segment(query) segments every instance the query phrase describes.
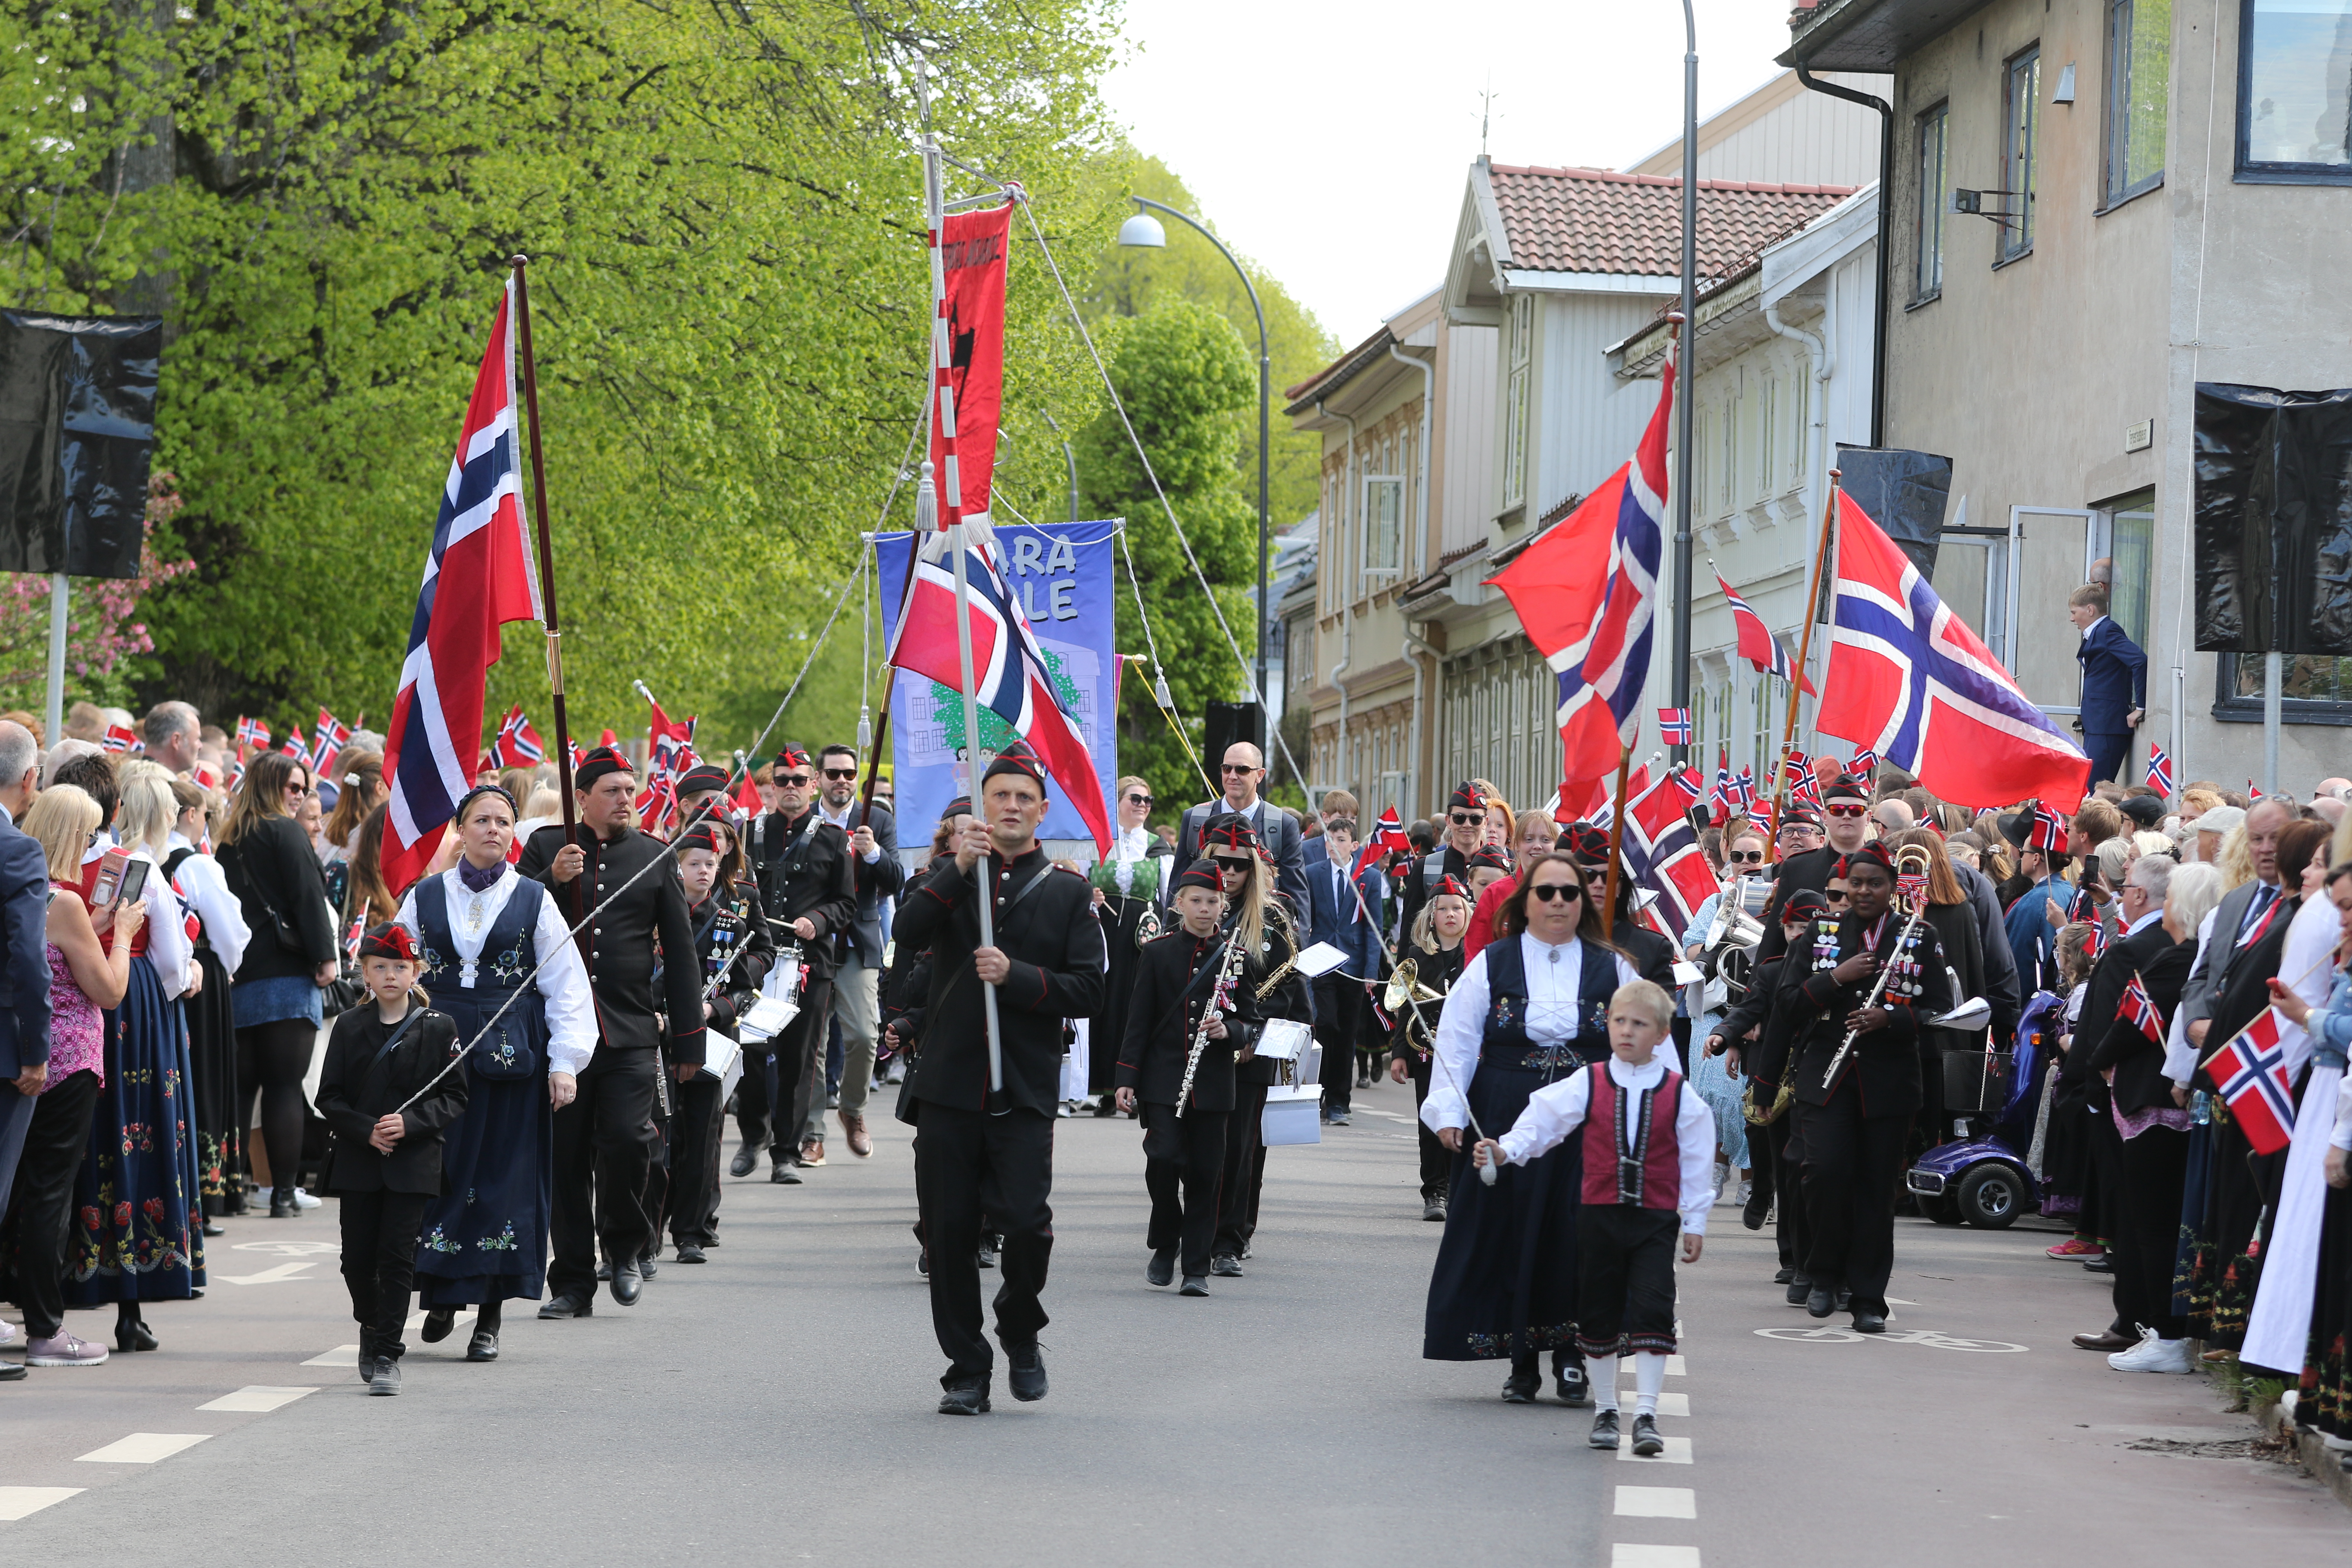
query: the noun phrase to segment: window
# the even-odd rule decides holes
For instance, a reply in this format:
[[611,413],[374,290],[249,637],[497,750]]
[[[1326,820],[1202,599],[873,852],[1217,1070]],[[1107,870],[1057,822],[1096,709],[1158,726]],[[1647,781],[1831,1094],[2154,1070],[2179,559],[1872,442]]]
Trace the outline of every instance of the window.
[[1778,430],[1777,420],[1780,388],[1779,381],[1767,371],[1761,375],[1759,395],[1759,427],[1757,447],[1757,492],[1759,498],[1767,497],[1774,490],[1773,459],[1777,450]]
[[2030,253],[2032,245],[2038,132],[2039,48],[2037,45],[2011,58],[2006,64],[2003,138],[2004,173],[2003,218],[1998,258],[2004,261]]
[[1947,159],[1948,144],[1948,104],[1939,104],[1918,118],[1918,206],[1916,239],[1915,302],[1938,298],[1942,286],[1944,257],[1944,221],[1948,202],[1947,193]]
[[1727,514],[1731,509],[1737,461],[1737,441],[1738,401],[1733,398],[1726,400],[1722,414],[1721,458],[1718,507],[1721,513]]
[[2105,199],[2111,205],[2162,184],[2168,100],[2168,69],[2171,0],[2108,0],[2106,158]]
[[1503,449],[1503,504],[1507,508],[1524,504],[1528,425],[1529,409],[1534,300],[1531,295],[1522,294],[1514,297],[1510,304],[1508,378],[1506,392],[1506,414]]
[[1792,380],[1794,395],[1792,401],[1789,447],[1788,482],[1792,488],[1801,484],[1807,476],[1807,441],[1811,413],[1811,382],[1808,367],[1801,367]]
[[[2288,655],[2284,658],[2281,684],[2283,718],[2286,722],[2352,725],[2352,659],[2323,656]],[[2224,653],[2215,656],[2220,683],[2213,717],[2225,721],[2260,722],[2263,712],[2263,657]]]
[[2154,546],[2154,489],[2144,489],[2105,505],[2095,513],[2089,540],[2091,580],[2106,584],[2110,594],[2109,614],[2120,629],[2142,648],[2147,647]]
[[1402,477],[1383,475],[1366,478],[1365,533],[1363,543],[1363,577],[1395,577],[1400,567],[1404,488],[1406,481]]
[[2242,180],[2281,183],[2352,183],[2352,0],[2242,0],[2238,127],[2237,175]]

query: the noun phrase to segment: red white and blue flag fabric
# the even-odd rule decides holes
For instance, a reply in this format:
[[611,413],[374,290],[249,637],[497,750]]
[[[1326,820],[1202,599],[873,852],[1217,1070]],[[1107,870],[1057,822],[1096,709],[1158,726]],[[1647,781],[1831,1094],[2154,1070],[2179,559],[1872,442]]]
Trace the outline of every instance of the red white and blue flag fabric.
[[309,749],[299,731],[289,735],[278,750],[284,754],[308,765],[309,760]]
[[2281,1014],[2270,1007],[2206,1059],[2203,1068],[2256,1153],[2265,1155],[2283,1150],[2291,1142],[2295,1112],[2281,1041]]
[[2068,825],[2066,819],[2047,808],[2040,800],[2032,802],[2027,842],[2028,847],[2046,852],[2063,851],[2068,838]]
[[[977,700],[1031,747],[1081,816],[1102,854],[1108,855],[1112,837],[1101,784],[1077,721],[1061,704],[1041,647],[995,564],[988,531],[975,527],[964,553]],[[962,687],[953,558],[949,554],[956,536],[943,533],[923,539],[907,603],[899,616],[889,662],[959,692]]]
[[2246,795],[2250,803],[2260,801],[2264,797],[2263,793],[2251,777],[2247,783]]
[[1809,767],[1795,778],[1790,791],[1790,798],[1792,803],[1806,805],[1817,811],[1822,809],[1823,804],[1817,777]]
[[1801,747],[1791,743],[1783,763],[1783,773],[1790,784],[1797,784],[1811,776],[1811,759]]
[[1718,585],[1732,613],[1737,640],[1737,655],[1757,670],[1787,680],[1795,676],[1804,695],[1817,695],[1810,679],[1793,670],[1785,647],[1770,631],[1752,606],[1730,586],[1717,571]]
[[1714,815],[1719,818],[1727,816],[1736,804],[1727,758],[1727,750],[1718,747],[1718,763],[1715,775],[1714,787],[1707,797]]
[[501,626],[543,617],[522,508],[519,432],[513,369],[511,283],[501,296],[466,414],[432,534],[387,738],[384,780],[391,791],[383,840],[383,868],[389,887],[403,889],[424,871],[476,770],[488,668],[499,659]]
[[2161,747],[2151,743],[2145,782],[2160,795],[2168,797],[2172,792],[2171,760],[2168,755]]
[[1973,632],[1939,598],[1910,561],[1847,494],[1840,491],[1832,652],[1816,727],[1824,732],[1852,741],[1913,775],[1933,795],[1965,806],[1986,807],[2039,796],[2070,812],[2088,790],[2089,761],[2024,695]]
[[1731,787],[1733,798],[1743,810],[1752,806],[1759,796],[1751,767],[1743,766],[1739,773],[1732,782]]
[[310,762],[314,772],[323,774],[331,773],[351,734],[350,727],[341,723],[323,706],[320,710]]
[[1629,803],[1620,845],[1628,874],[1662,901],[1655,910],[1671,936],[1678,940],[1696,917],[1697,908],[1719,889],[1686,814],[1690,799],[1679,774],[1671,769],[1645,789],[1637,790],[1629,780]]
[[500,765],[507,767],[526,767],[535,765],[544,759],[545,752],[541,738],[526,718],[520,706],[517,704],[502,721],[494,752]]
[[263,721],[239,716],[236,741],[239,747],[268,747],[272,735],[268,726]]
[[1564,778],[1571,783],[1613,775],[1622,753],[1637,739],[1641,700],[1649,671],[1667,489],[1666,441],[1676,371],[1671,360],[1664,369],[1658,405],[1632,459],[1489,582],[1506,594],[1528,635],[1559,679],[1558,721],[1565,747]]
[[1690,742],[1692,731],[1691,710],[1685,708],[1666,707],[1658,709],[1658,720],[1664,742],[1670,745],[1685,745]]
[[136,733],[129,727],[110,723],[101,742],[102,751],[109,752],[129,752],[136,749],[141,749]]
[[1856,752],[1846,766],[1846,771],[1858,778],[1867,781],[1876,773],[1880,758],[1875,751],[1866,747]]

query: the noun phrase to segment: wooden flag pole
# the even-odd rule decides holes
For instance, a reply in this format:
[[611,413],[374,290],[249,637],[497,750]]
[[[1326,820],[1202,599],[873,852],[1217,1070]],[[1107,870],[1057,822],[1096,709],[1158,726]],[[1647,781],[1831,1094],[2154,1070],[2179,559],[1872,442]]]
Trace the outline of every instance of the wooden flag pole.
[[1604,942],[1612,939],[1624,820],[1627,813],[1626,793],[1630,769],[1631,748],[1621,745],[1621,758],[1616,775],[1615,794],[1612,802],[1610,855],[1606,871],[1603,905],[1601,915]]
[[1798,659],[1790,683],[1789,702],[1782,743],[1774,763],[1775,778],[1772,813],[1777,844],[1777,828],[1782,821],[1789,784],[1787,763],[1797,724],[1813,626],[1818,613],[1820,587],[1834,530],[1842,470],[1829,469],[1830,485],[1807,594]]
[[576,842],[576,817],[549,510],[546,492],[540,414],[537,401],[535,363],[526,282],[527,256],[519,253],[511,258],[518,347],[521,364],[525,407],[529,427],[541,594],[546,637],[546,655],[551,686],[561,809],[567,844]]

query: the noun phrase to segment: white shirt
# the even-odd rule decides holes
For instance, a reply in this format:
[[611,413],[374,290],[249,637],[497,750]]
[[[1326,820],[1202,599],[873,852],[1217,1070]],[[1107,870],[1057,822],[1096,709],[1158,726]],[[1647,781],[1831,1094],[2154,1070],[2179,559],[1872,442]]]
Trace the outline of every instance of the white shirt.
[[[1507,1162],[1522,1165],[1557,1147],[1584,1122],[1589,1110],[1591,1073],[1582,1070],[1535,1091],[1512,1128],[1497,1141]],[[1712,1110],[1685,1079],[1682,1083],[1674,1114],[1680,1173],[1679,1205],[1684,1233],[1703,1236],[1715,1196],[1712,1176],[1715,1138]],[[1661,1041],[1650,1062],[1633,1067],[1612,1056],[1606,1065],[1611,1079],[1621,1088],[1636,1091],[1656,1088],[1670,1065],[1663,1053],[1671,1051],[1671,1041]]]
[[[1434,1053],[1438,1060],[1420,1116],[1433,1131],[1468,1125],[1466,1090],[1475,1074],[1490,999],[1486,966],[1487,949],[1472,960],[1448,992],[1437,1027]],[[1557,949],[1523,931],[1518,939],[1529,992],[1526,1034],[1538,1046],[1556,1045],[1577,1034],[1582,947],[1575,938]],[[1641,977],[1629,963],[1620,956],[1614,960],[1619,985]],[[1670,1041],[1660,1045],[1659,1055],[1679,1071],[1679,1059]]]
[[[589,975],[552,896],[542,899],[532,933],[539,966],[533,980],[546,1005],[550,1070],[577,1076],[594,1053],[598,1034]],[[455,868],[441,873],[452,941],[460,963],[460,988],[473,988],[476,966],[488,936],[523,879],[511,868],[482,894],[467,889]],[[412,888],[403,900],[396,922],[422,935],[415,911],[415,890]]]
[[[820,794],[817,804],[822,820],[842,829],[845,836],[855,831],[849,826],[849,818],[859,804],[856,797],[836,815],[827,805]],[[881,852],[877,842],[875,847],[860,857],[863,862],[870,865],[878,861]]]
[[[251,931],[242,913],[241,902],[226,889],[223,871],[214,856],[198,852],[182,861],[177,876],[187,904],[201,921],[205,935],[227,973],[233,976],[252,937]],[[167,854],[194,847],[184,835],[174,830],[167,841]]]
[[1134,866],[1148,858],[1148,850],[1154,837],[1147,823],[1129,828],[1119,828],[1116,832],[1108,862],[1112,868],[1115,883],[1121,897],[1130,896]]
[[[2277,978],[2315,1012],[2325,1013],[2333,978],[2332,956],[2341,935],[2341,913],[2325,895],[2308,900],[2294,914],[2283,944]],[[2305,1026],[2292,1022],[2280,1011],[2280,1041],[2284,1066],[2291,1080],[2300,1075],[2313,1050]]]
[[[2200,1058],[2200,1050],[2187,1037],[2187,1008],[2176,1007],[2167,1040],[2164,1069],[2165,1077],[2184,1087],[2191,1081]],[[2207,949],[2211,941],[2219,905],[2201,919],[2198,931],[2198,949],[2192,963],[2192,973],[2196,964],[2204,963]]]
[[2081,631],[2081,640],[2086,641],[2098,626],[2105,623],[2109,617],[2101,615]]
[[166,1000],[176,999],[186,991],[194,952],[184,927],[182,904],[163,876],[157,858],[142,847],[129,850],[129,858],[146,862],[150,868],[140,897],[145,904],[146,956],[155,970]]

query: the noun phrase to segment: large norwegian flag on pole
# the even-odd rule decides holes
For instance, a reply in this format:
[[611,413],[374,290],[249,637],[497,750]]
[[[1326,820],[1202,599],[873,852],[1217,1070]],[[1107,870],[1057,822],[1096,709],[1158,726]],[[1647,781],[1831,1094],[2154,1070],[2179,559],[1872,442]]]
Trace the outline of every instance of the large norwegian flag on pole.
[[1676,370],[1671,359],[1664,370],[1658,404],[1633,458],[1489,583],[1506,594],[1528,635],[1559,678],[1558,721],[1565,749],[1564,779],[1572,784],[1612,775],[1638,735],[1642,699],[1651,656],[1667,488],[1666,444]]
[[436,521],[386,743],[385,781],[390,789],[383,864],[389,886],[404,889],[423,872],[474,773],[482,724],[487,671],[499,659],[502,625],[543,617],[522,503],[512,331],[513,284],[501,296]]
[[1733,616],[1737,640],[1736,654],[1759,672],[1788,680],[1795,678],[1805,696],[1817,696],[1810,679],[1793,669],[1786,649],[1749,604],[1734,590],[1717,570],[1717,583]]
[[1873,750],[1880,760],[1907,771],[1931,794],[1963,806],[1993,807],[2034,796],[2070,815],[2089,787],[2089,761],[2023,694],[1975,634],[1942,602],[1909,560],[1843,490],[1837,496],[1836,569],[1832,648],[1816,728]]

